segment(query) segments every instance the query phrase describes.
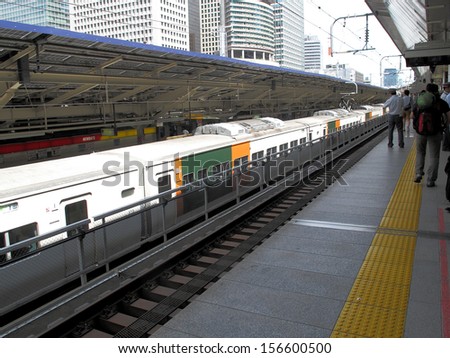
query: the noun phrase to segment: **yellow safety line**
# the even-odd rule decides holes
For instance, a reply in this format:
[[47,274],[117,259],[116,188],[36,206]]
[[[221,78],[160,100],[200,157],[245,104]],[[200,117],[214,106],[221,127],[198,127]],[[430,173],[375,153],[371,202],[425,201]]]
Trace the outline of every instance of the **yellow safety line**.
[[419,219],[422,191],[422,185],[413,183],[416,152],[414,142],[392,196],[356,279],[330,337],[403,337],[404,327],[407,310],[414,255]]

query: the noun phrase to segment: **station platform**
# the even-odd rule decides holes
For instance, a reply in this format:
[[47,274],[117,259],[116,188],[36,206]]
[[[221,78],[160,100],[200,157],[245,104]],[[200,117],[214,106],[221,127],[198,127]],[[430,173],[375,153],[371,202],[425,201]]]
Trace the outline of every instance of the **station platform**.
[[152,338],[225,337],[281,337],[285,338],[300,337],[322,338],[335,337],[450,337],[449,253],[450,213],[445,210],[450,204],[445,197],[446,176],[444,169],[449,152],[441,152],[439,176],[435,187],[427,188],[426,175],[420,184],[414,183],[415,142],[412,134],[405,139],[405,148],[398,148],[394,132],[394,148],[388,148],[386,138],[331,186],[212,286],[183,310],[153,334]]

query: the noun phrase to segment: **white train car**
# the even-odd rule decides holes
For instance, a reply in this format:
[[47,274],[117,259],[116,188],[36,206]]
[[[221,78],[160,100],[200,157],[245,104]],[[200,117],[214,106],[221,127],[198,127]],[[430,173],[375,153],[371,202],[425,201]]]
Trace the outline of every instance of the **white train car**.
[[[294,168],[310,160],[324,149],[320,138],[342,129],[342,123],[353,126],[371,116],[372,109],[350,112],[322,113],[312,117],[283,121],[270,117],[204,126],[197,130],[196,135],[46,162],[0,169],[0,272],[3,288],[0,292],[0,299],[3,303],[0,314],[19,306],[34,296],[47,292],[59,284],[79,277],[81,269],[85,274],[107,265],[114,259],[147,243],[166,229],[197,218],[205,204],[204,193],[188,190],[191,184],[222,172],[239,173],[234,169],[251,161],[260,160],[265,164],[248,170],[256,186],[260,179],[267,183],[290,168]],[[208,205],[218,207],[235,199],[237,187],[235,182],[228,186],[229,174],[221,176],[224,182],[208,189]],[[240,186],[239,193],[251,193],[252,185],[250,180],[246,187]],[[61,233],[53,236],[53,231],[60,229]],[[351,139],[351,130],[345,138]],[[83,261],[79,256],[83,250]],[[39,235],[48,235],[41,239]]]
[[[371,108],[364,111],[347,112],[341,109],[318,112],[312,117],[283,121],[271,117],[202,126],[198,129],[195,136],[135,146],[75,157],[9,168],[1,169],[0,206],[0,247],[5,247],[32,237],[40,235],[162,193],[214,173],[253,160],[273,156],[341,129],[360,123],[366,119],[367,113],[373,113]],[[4,258],[8,260],[20,253],[10,252]],[[52,243],[53,239],[41,242],[42,246]],[[39,247],[30,247],[31,251]]]

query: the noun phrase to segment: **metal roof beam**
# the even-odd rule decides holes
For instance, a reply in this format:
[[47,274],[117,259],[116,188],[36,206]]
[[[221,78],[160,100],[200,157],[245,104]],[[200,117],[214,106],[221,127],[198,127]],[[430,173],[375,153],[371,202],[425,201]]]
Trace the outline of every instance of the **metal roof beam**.
[[0,109],[4,107],[14,96],[14,95],[19,88],[20,88],[21,84],[20,82],[16,82],[6,90],[2,97],[0,97]]
[[20,59],[28,55],[33,52],[35,52],[35,46],[30,46],[25,49],[12,56],[12,57],[0,63],[0,69],[4,69],[14,64]]
[[89,84],[87,85],[83,85],[71,91],[67,92],[60,96],[48,102],[48,104],[52,105],[55,104],[60,104],[67,100],[87,91],[98,86],[99,85],[93,85]]

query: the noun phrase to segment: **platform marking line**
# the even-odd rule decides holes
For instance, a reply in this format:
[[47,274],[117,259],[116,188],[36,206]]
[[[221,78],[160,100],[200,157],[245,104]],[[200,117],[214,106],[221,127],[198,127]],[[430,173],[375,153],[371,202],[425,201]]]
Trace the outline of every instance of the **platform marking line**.
[[413,182],[416,151],[414,142],[382,219],[339,317],[332,332],[331,337],[403,337],[410,289],[422,194],[422,186]]

